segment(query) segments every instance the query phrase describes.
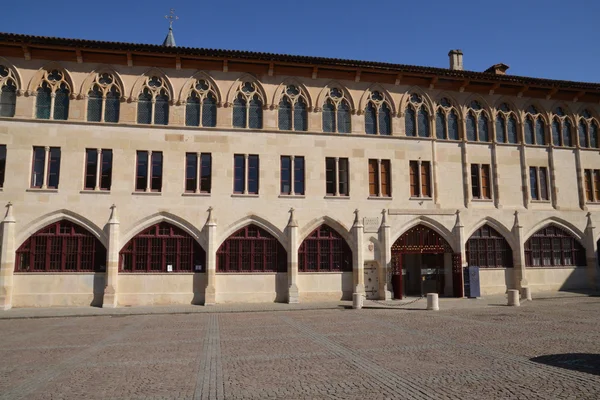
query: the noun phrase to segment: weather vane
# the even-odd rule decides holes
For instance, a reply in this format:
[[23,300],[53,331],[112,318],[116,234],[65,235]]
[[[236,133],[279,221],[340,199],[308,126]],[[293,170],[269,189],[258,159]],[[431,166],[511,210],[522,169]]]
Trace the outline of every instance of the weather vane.
[[171,8],[170,10],[170,14],[169,15],[165,15],[165,19],[169,20],[170,28],[172,28],[172,25],[174,21],[179,19],[179,17],[175,15],[175,9]]

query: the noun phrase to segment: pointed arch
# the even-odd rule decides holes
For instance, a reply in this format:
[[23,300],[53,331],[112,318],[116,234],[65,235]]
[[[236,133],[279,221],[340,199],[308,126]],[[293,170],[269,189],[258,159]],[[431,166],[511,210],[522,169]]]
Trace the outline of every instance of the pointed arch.
[[232,106],[240,84],[246,82],[251,82],[256,85],[256,89],[262,98],[264,102],[263,107],[268,107],[268,98],[265,90],[261,82],[254,75],[247,73],[242,73],[230,86],[227,93],[226,98],[226,103],[227,107]]
[[401,97],[400,101],[398,104],[398,115],[403,116],[412,94],[417,94],[421,96],[424,104],[428,107],[428,111],[431,116],[435,109],[435,105],[432,99],[427,92],[424,91],[421,87],[417,86],[413,86],[406,91]]
[[563,219],[556,217],[552,216],[544,219],[540,221],[530,228],[525,235],[524,240],[525,241],[529,240],[533,234],[546,227],[550,225],[555,225],[560,228],[563,229],[569,233],[575,238],[583,245],[584,236],[585,236],[583,231],[579,229],[573,224]]
[[219,248],[232,234],[249,225],[255,225],[258,227],[263,229],[276,238],[283,248],[287,250],[288,243],[285,233],[272,223],[263,217],[253,214],[244,217],[234,222],[225,228],[222,234],[218,237],[216,248]]
[[90,220],[78,213],[65,209],[60,209],[55,211],[45,214],[33,220],[22,229],[16,237],[15,248],[19,248],[30,236],[47,226],[62,220],[69,221],[78,225],[87,230],[97,238],[105,248],[108,248],[108,236],[100,227]]
[[595,106],[590,106],[590,104],[580,103],[579,107],[576,109],[572,109],[572,113],[571,114],[574,118],[579,119],[582,115],[585,110],[589,111],[593,118],[599,121],[600,121],[600,113]]
[[0,65],[2,65],[9,69],[13,78],[14,78],[17,88],[18,93],[24,89],[23,84],[23,80],[19,70],[15,67],[13,63],[12,63],[4,57],[0,56]]
[[354,113],[356,112],[356,104],[354,99],[347,87],[336,80],[330,80],[327,84],[323,86],[317,97],[314,110],[316,111],[322,109],[323,105],[328,97],[329,89],[334,88],[340,89],[343,93],[344,97],[350,104],[351,112]]
[[[303,227],[299,231],[298,243],[301,244],[314,230],[318,228],[322,225],[327,225],[341,235],[350,247],[351,249],[355,248],[355,242],[352,236],[348,227],[338,220],[328,216],[321,216],[314,219],[310,221]],[[294,249],[294,251],[298,251],[298,249]]]
[[397,114],[398,109],[391,95],[388,90],[384,88],[380,83],[374,83],[366,89],[360,97],[357,110],[362,113],[363,113],[367,105],[369,98],[370,93],[375,91],[379,92],[383,94],[385,100],[391,105],[392,116],[398,115]]
[[503,224],[494,218],[487,216],[481,219],[470,228],[465,235],[465,238],[468,240],[477,230],[486,225],[487,225],[495,230],[500,234],[501,234],[511,247],[512,251],[518,251],[520,245],[517,243],[512,231]]
[[144,72],[144,73],[137,78],[132,87],[130,94],[130,100],[136,100],[142,91],[146,81],[146,78],[150,77],[155,76],[159,77],[163,79],[168,92],[170,101],[173,102],[175,98],[175,94],[174,87],[171,81],[165,72],[160,69],[161,68],[153,67]]
[[211,87],[214,91],[217,98],[217,102],[218,106],[221,106],[223,102],[223,99],[221,90],[217,83],[207,71],[202,70],[198,70],[189,78],[185,82],[179,92],[179,96],[177,100],[178,104],[183,104],[186,102],[191,90],[192,83],[196,80],[204,79],[210,83]]
[[27,90],[28,94],[33,95],[37,93],[37,89],[41,84],[44,77],[45,73],[54,70],[58,70],[64,73],[64,79],[70,87],[71,95],[73,96],[77,96],[76,89],[72,76],[69,70],[65,68],[62,64],[53,61],[45,65],[38,70],[32,77],[29,82]]
[[108,73],[114,76],[116,85],[121,89],[121,98],[125,98],[126,88],[123,80],[121,76],[112,66],[108,65],[101,65],[89,73],[83,81],[80,87],[80,92],[82,96],[86,96],[92,87],[98,74]]
[[410,229],[418,225],[422,225],[433,230],[441,236],[452,248],[455,253],[460,251],[460,247],[457,242],[457,241],[453,236],[451,231],[446,228],[443,224],[427,216],[419,216],[411,220],[393,231],[391,237],[392,238],[391,243],[393,244],[405,233]]
[[120,237],[119,249],[122,249],[131,239],[144,230],[152,226],[162,222],[166,222],[171,224],[176,227],[181,229],[187,233],[199,243],[203,249],[207,248],[206,236],[201,234],[201,230],[197,228],[186,219],[171,213],[165,211],[161,211],[143,218],[133,223],[127,232]]
[[493,107],[494,114],[494,118],[496,118],[498,112],[501,105],[505,103],[509,106],[511,112],[514,114],[518,124],[522,124],[522,117],[523,115],[520,108],[515,103],[511,98],[506,96],[502,96],[494,102]]
[[489,103],[484,97],[477,93],[471,93],[464,103],[462,105],[463,113],[462,118],[466,118],[467,113],[470,107],[470,105],[474,100],[480,103],[483,111],[487,114],[488,118],[491,118],[492,113],[492,109]]
[[308,89],[304,83],[300,82],[297,78],[293,77],[288,77],[281,82],[277,87],[274,92],[272,98],[272,103],[271,103],[274,108],[278,108],[279,102],[282,94],[286,87],[290,85],[293,85],[299,88],[301,92],[307,100],[308,111],[312,111],[315,105],[311,95]]
[[443,98],[446,98],[450,100],[451,106],[455,108],[457,111],[461,111],[458,109],[460,108],[460,104],[456,98],[451,92],[443,90],[431,98],[434,105],[436,108],[440,107],[440,103]]
[[525,117],[525,114],[527,114],[527,109],[532,106],[534,106],[538,112],[540,116],[546,125],[547,127],[551,121],[549,119],[548,114],[549,114],[547,109],[541,105],[540,101],[535,100],[531,100],[524,104],[526,105],[519,111],[522,113],[521,119],[524,121]]

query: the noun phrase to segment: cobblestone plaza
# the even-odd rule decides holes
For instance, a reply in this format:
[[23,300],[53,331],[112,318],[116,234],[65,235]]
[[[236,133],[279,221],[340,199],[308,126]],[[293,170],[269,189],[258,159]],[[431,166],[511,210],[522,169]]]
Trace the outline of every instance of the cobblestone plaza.
[[0,399],[401,399],[600,399],[600,297],[565,297],[528,302],[519,308],[484,303],[479,307],[443,309],[439,312],[377,307],[354,310],[345,308],[322,310],[105,316],[69,318],[0,319]]

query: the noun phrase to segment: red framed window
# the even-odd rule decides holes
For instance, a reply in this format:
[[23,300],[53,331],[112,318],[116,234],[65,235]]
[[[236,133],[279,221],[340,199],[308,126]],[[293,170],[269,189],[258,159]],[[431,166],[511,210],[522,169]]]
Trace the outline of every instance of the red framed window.
[[486,225],[484,225],[473,233],[467,243],[467,258],[469,266],[477,266],[481,268],[512,268],[513,264],[512,251],[509,244],[503,236],[494,229]]
[[549,226],[541,229],[532,235],[529,240],[525,243],[525,251],[526,265],[536,267],[584,266],[586,265],[585,255],[585,251],[582,245],[568,232],[554,225]]
[[163,222],[152,226],[139,233],[124,246],[120,253],[120,272],[142,272],[149,273],[172,272],[205,272],[206,253],[196,240],[185,231],[166,222]]
[[104,272],[106,265],[106,249],[96,237],[84,228],[70,221],[62,220],[45,227],[28,238],[19,248],[16,253],[16,272]]
[[298,251],[299,261],[299,271],[304,272],[352,272],[352,252],[349,246],[342,236],[337,231],[326,225],[321,225],[306,238],[300,246]]
[[101,190],[110,190],[112,181],[112,150],[108,149],[86,149],[86,162],[84,186],[84,190],[94,190],[98,188]]
[[385,160],[369,159],[368,162],[369,184],[369,197],[391,197],[391,185],[390,164],[390,160]]
[[219,248],[217,252],[217,272],[287,272],[287,255],[285,250],[276,238],[263,229],[253,225],[249,225],[239,230],[230,236]]

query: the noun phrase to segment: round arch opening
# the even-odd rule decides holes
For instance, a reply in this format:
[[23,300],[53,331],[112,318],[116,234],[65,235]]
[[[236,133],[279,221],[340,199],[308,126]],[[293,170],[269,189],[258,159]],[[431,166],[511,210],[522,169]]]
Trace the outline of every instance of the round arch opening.
[[106,268],[106,249],[97,237],[83,227],[73,222],[66,220],[60,220],[45,227],[30,236],[19,248],[16,252],[15,272],[104,272]]
[[395,298],[400,299],[407,295],[416,296],[423,296],[427,293],[437,293],[441,295],[463,297],[462,270],[460,253],[454,254],[452,247],[439,233],[424,225],[417,225],[406,232],[398,238],[391,248],[392,258],[391,262],[392,286]]
[[172,272],[205,272],[206,254],[204,250],[192,236],[183,230],[167,222],[160,222],[138,233],[121,249],[120,254],[119,268],[121,272],[151,273]]

